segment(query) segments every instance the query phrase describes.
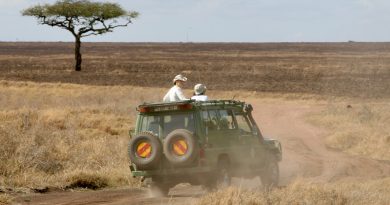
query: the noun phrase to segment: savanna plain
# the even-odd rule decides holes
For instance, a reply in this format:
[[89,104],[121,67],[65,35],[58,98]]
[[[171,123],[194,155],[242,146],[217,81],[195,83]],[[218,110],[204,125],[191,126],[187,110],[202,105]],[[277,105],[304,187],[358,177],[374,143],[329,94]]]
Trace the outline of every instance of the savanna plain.
[[[389,204],[390,197],[390,43],[233,43],[83,43],[83,71],[73,72],[73,44],[61,42],[53,43],[18,43],[0,42],[0,204],[219,204]],[[191,87],[197,83],[204,83],[208,88],[207,94],[213,99],[233,99],[250,102],[254,105],[256,121],[264,134],[280,140],[283,146],[283,160],[280,165],[280,186],[271,190],[263,190],[258,180],[237,179],[230,188],[193,195],[180,195],[180,191],[193,188],[187,185],[180,185],[174,188],[171,197],[158,199],[147,195],[140,182],[130,176],[127,148],[129,133],[134,127],[136,115],[136,106],[144,102],[159,102],[171,85],[171,79],[180,72],[189,78],[185,95],[192,96]]]

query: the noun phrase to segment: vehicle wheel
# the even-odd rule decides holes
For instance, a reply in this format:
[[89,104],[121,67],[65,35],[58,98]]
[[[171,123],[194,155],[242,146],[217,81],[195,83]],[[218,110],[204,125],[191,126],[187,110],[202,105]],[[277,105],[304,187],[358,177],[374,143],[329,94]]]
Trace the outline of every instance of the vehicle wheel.
[[231,182],[231,177],[229,171],[229,160],[227,159],[221,159],[218,165],[217,175],[216,180],[216,186],[219,188],[225,188],[229,186],[230,186]]
[[160,141],[157,136],[156,136],[151,133],[145,132],[140,133],[130,140],[128,148],[128,152],[131,162],[136,165],[137,170],[147,170],[156,168],[159,164],[161,159],[162,153],[162,146]]
[[275,156],[274,155],[270,155],[269,159],[266,165],[260,175],[261,181],[264,188],[268,189],[278,186],[279,180],[279,168],[278,163]]
[[166,157],[170,163],[176,166],[184,166],[189,164],[193,162],[198,155],[199,150],[197,141],[191,132],[187,130],[183,129],[176,129],[167,135],[164,141],[163,145],[164,149],[164,153]]

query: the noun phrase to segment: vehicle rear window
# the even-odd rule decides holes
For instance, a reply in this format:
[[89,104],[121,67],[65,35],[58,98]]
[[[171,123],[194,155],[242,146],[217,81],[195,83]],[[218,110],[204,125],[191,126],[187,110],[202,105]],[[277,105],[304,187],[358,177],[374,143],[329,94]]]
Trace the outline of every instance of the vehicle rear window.
[[150,131],[157,135],[165,137],[167,135],[171,132],[176,129],[185,129],[190,131],[193,132],[195,131],[194,127],[194,118],[192,113],[176,113],[178,114],[164,115],[146,115],[142,116],[141,126],[140,131]]

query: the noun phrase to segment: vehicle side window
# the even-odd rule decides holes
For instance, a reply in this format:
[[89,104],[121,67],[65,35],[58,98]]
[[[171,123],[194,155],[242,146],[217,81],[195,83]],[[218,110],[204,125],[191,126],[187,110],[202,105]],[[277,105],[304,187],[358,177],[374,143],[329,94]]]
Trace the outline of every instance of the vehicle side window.
[[236,113],[235,115],[237,123],[238,128],[246,132],[250,132],[252,131],[251,128],[250,124],[249,124],[247,119],[246,116],[245,116],[241,113]]
[[233,129],[237,128],[235,126],[233,115],[231,110],[221,110],[219,111],[220,117],[219,123],[220,129]]
[[211,110],[207,111],[202,111],[202,119],[205,126],[206,128],[207,126],[208,130],[215,130],[219,129],[217,121],[217,112],[214,110]]

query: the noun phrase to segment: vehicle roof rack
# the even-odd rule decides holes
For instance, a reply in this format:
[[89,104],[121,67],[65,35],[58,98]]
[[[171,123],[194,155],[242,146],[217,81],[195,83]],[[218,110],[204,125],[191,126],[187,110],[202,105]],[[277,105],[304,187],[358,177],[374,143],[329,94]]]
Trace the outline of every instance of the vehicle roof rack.
[[188,104],[190,103],[196,106],[211,106],[216,105],[216,106],[220,105],[222,106],[229,105],[233,105],[244,106],[245,104],[245,103],[240,101],[234,100],[219,100],[201,101],[190,100],[186,100],[184,101],[168,102],[150,103],[146,103],[146,102],[138,106],[141,108],[142,107],[150,107],[148,106],[156,107],[173,105],[177,105]]
[[220,105],[224,106],[225,105],[237,105],[242,106],[246,103],[240,101],[234,100],[213,100],[209,101],[196,101],[196,104],[198,104],[202,106],[213,105]]
[[155,107],[162,106],[177,105],[193,103],[196,101],[194,100],[186,100],[184,101],[168,102],[164,102],[152,103],[148,103],[144,102],[143,104],[139,105],[139,107],[144,107],[151,106]]

